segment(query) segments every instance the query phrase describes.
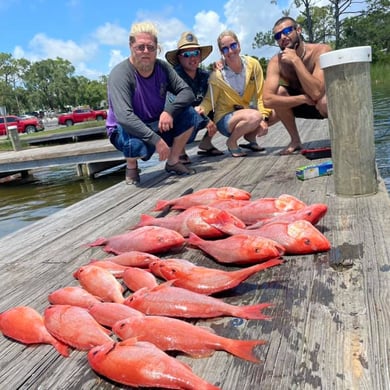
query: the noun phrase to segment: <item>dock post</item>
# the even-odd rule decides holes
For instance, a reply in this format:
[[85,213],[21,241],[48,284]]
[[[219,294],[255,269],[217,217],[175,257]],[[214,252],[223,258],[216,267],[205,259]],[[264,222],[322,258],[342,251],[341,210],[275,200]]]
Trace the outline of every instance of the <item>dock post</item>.
[[18,151],[22,149],[20,139],[18,133],[18,131],[17,126],[7,126],[8,134],[10,140],[14,151]]
[[363,46],[331,51],[320,56],[320,65],[324,72],[328,108],[329,126],[334,174],[335,188],[336,194],[344,196],[352,196],[371,195],[377,193],[378,187],[375,159],[374,130],[373,123],[373,110],[370,73],[371,51],[371,46]]

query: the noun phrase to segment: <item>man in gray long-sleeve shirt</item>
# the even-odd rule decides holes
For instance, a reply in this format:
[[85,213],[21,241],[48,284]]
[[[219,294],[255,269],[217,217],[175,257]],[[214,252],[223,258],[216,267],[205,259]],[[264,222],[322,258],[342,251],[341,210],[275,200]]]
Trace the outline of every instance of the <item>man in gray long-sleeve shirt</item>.
[[[187,142],[190,137],[199,114],[192,107],[194,96],[191,89],[176,73],[167,62],[157,59],[158,42],[156,28],[152,23],[143,22],[132,25],[129,41],[131,54],[129,58],[116,65],[111,72],[108,79],[108,95],[109,109],[106,123],[107,133],[112,144],[119,150],[123,152],[127,162],[126,175],[126,183],[138,185],[140,181],[137,159],[149,160],[156,150],[159,155],[160,162],[166,160],[165,171],[179,175],[189,175],[195,173],[194,169],[189,169],[179,161],[179,157]],[[168,91],[177,96],[172,103],[166,97]]]

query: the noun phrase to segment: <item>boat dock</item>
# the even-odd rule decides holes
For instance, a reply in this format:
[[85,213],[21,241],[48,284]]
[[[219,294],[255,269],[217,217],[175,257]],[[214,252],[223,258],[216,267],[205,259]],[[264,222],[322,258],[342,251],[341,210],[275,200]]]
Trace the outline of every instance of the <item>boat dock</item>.
[[[126,232],[138,222],[141,214],[157,215],[152,210],[158,200],[175,198],[189,190],[197,191],[204,188],[231,186],[249,191],[253,199],[291,194],[308,204],[325,202],[329,211],[316,227],[329,239],[332,247],[329,252],[306,255],[284,256],[285,263],[258,273],[228,292],[218,294],[218,298],[236,306],[270,302],[273,306],[263,310],[272,320],[244,320],[230,316],[196,321],[200,325],[210,326],[218,335],[238,339],[264,339],[267,343],[256,348],[255,353],[263,361],[258,364],[240,359],[224,351],[215,352],[211,357],[194,359],[179,353],[176,357],[189,365],[198,376],[224,390],[279,390],[283,389],[326,390],[389,390],[390,383],[390,198],[381,179],[377,193],[370,196],[344,197],[336,195],[333,174],[302,181],[296,178],[295,168],[315,163],[300,154],[279,157],[278,151],[287,145],[289,137],[285,129],[277,123],[261,143],[267,150],[261,153],[249,152],[246,158],[232,158],[226,151],[224,156],[209,158],[196,155],[197,145],[188,150],[197,174],[187,177],[172,177],[163,170],[164,162],[141,173],[141,187],[127,186],[123,182],[0,239],[1,255],[0,313],[15,306],[28,305],[42,313],[49,304],[47,296],[59,288],[79,285],[72,273],[92,259],[103,259],[110,256],[99,247],[85,246],[99,237],[108,237]],[[50,345],[26,346],[0,336],[0,389],[57,390],[71,389],[96,390],[130,389],[97,375],[89,366],[85,352],[72,350],[70,357],[64,358]],[[330,146],[327,121],[301,120],[298,125],[305,147]],[[195,248],[185,247],[181,252],[160,256],[185,258],[199,265],[223,269],[237,269],[219,264]],[[214,143],[225,151],[224,137],[218,135]],[[106,149],[112,148],[106,139]]]

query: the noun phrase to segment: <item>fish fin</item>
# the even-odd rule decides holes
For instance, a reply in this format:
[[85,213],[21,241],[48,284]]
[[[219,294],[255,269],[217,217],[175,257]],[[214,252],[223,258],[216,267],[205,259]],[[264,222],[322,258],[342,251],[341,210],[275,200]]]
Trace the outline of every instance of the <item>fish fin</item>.
[[254,352],[254,348],[259,345],[263,345],[267,343],[265,340],[237,340],[231,339],[224,343],[223,343],[225,351],[226,351],[240,358],[256,363],[261,363],[261,359],[257,358]]
[[136,229],[140,227],[153,225],[154,223],[155,218],[149,215],[145,214],[141,214],[139,222],[131,228],[132,230]]
[[69,345],[66,344],[56,339],[55,340],[52,344],[55,349],[63,356],[65,357],[69,357],[70,356]]
[[262,313],[262,310],[268,307],[274,306],[274,304],[270,303],[261,303],[263,304],[259,304],[243,306],[237,307],[236,313],[233,313],[233,315],[237,315],[239,317],[247,319],[272,320],[271,319],[273,318],[269,316]]
[[107,239],[103,237],[100,237],[98,238],[94,241],[90,243],[86,244],[89,247],[100,246],[105,245],[108,241]]
[[151,211],[160,211],[165,208],[168,204],[169,206],[169,201],[165,200],[158,200],[153,210]]

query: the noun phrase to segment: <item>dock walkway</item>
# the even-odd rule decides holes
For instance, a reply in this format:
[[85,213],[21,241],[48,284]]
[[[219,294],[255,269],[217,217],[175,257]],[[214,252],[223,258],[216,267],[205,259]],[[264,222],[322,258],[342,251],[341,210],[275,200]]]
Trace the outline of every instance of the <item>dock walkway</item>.
[[[240,339],[265,339],[267,343],[257,348],[256,353],[263,363],[255,364],[220,351],[208,358],[194,359],[179,354],[178,358],[190,365],[196,374],[224,390],[282,390],[289,389],[356,390],[388,390],[390,385],[390,200],[382,180],[377,195],[361,197],[340,197],[335,195],[333,175],[301,181],[295,177],[295,168],[312,163],[302,155],[280,156],[276,153],[288,143],[287,132],[279,125],[272,127],[264,142],[266,153],[251,153],[245,158],[232,158],[228,155],[212,158],[198,157],[194,146],[191,155],[197,174],[189,177],[173,177],[164,172],[162,163],[143,172],[141,187],[126,186],[123,182],[1,239],[0,275],[0,312],[19,305],[29,305],[42,313],[48,305],[48,294],[62,287],[79,284],[73,277],[74,271],[94,258],[102,259],[108,256],[100,247],[90,248],[84,245],[98,238],[123,233],[136,223],[142,213],[154,215],[151,211],[159,199],[174,199],[191,187],[194,191],[210,187],[234,186],[249,191],[253,199],[291,194],[308,203],[326,203],[329,211],[317,226],[333,244],[330,252],[301,256],[284,256],[286,263],[254,275],[235,289],[218,296],[225,301],[238,306],[271,301],[274,305],[264,311],[273,318],[267,321],[223,317],[197,322],[212,327],[218,335]],[[50,345],[28,346],[0,337],[0,389],[57,390],[71,389],[96,390],[126,389],[99,376],[88,365],[85,352],[73,350],[69,358],[62,357]],[[327,121],[301,121],[300,126],[302,138],[308,147],[329,145]],[[225,269],[199,250],[187,247],[179,254],[162,256],[186,258],[199,265]],[[217,138],[218,146],[223,146],[224,138]]]

